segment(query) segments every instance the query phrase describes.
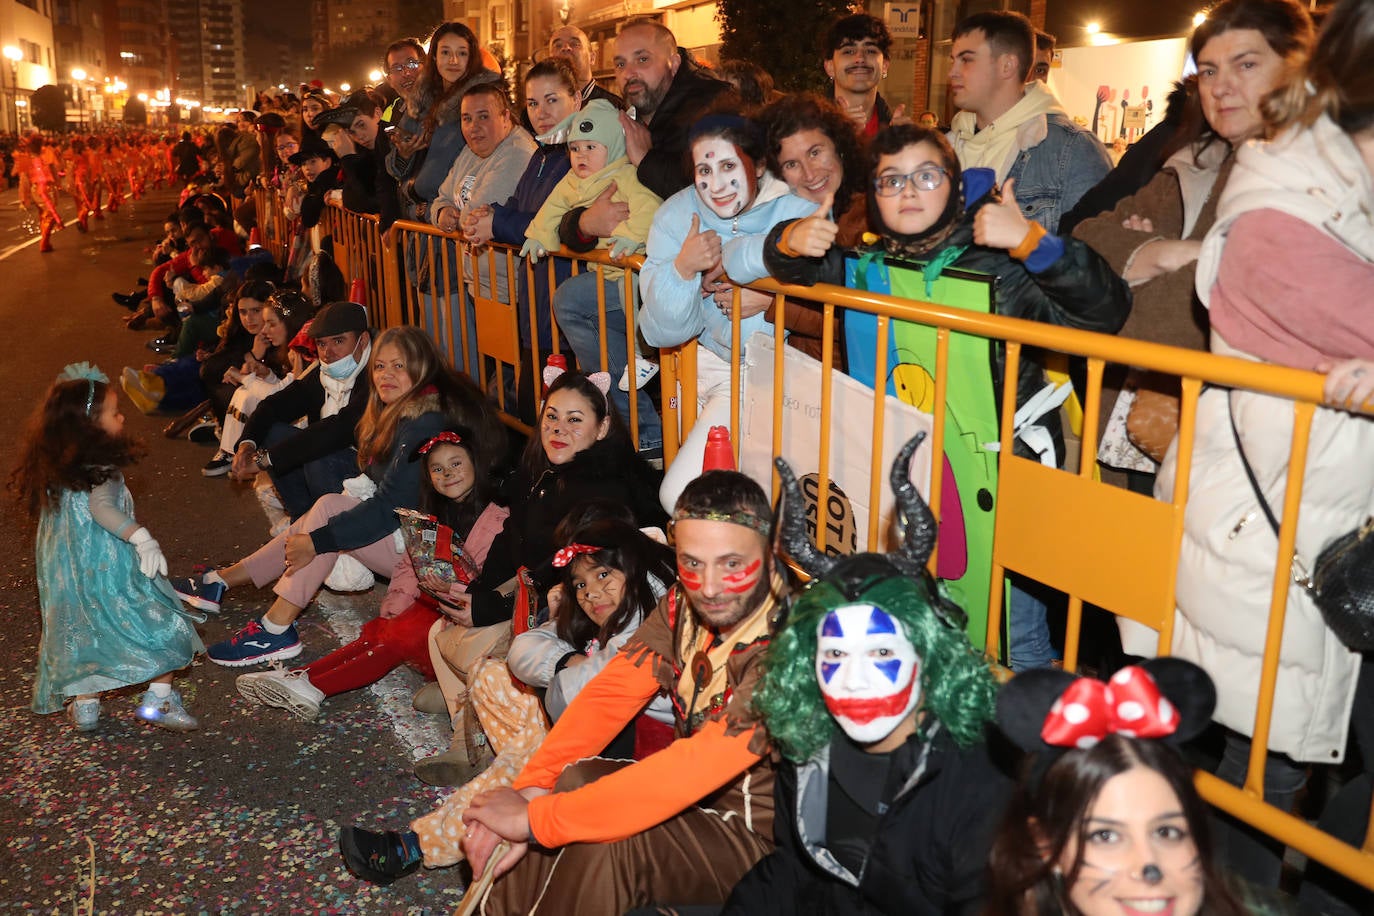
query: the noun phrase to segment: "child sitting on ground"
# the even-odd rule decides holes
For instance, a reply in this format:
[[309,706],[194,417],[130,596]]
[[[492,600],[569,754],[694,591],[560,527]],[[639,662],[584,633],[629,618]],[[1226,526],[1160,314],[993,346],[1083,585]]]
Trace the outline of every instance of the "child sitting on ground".
[[[606,100],[594,99],[555,128],[554,134],[566,134],[571,168],[555,187],[525,231],[527,240],[520,253],[538,258],[561,247],[559,227],[571,212],[591,205],[612,182],[616,188],[611,201],[628,204],[629,214],[609,236],[601,238],[596,247],[610,250],[611,257],[618,258],[643,251],[653,217],[662,200],[638,181],[636,166],[627,158],[624,132],[619,121],[619,111]],[[573,344],[580,365],[587,373],[599,369],[599,347],[579,346],[581,340],[596,341],[597,297],[593,281],[578,283],[574,277],[561,286],[555,305],[559,323]],[[608,267],[604,272],[607,289],[606,311],[618,308],[621,270]],[[638,355],[639,345],[636,341],[635,387],[642,387],[657,371],[657,366]],[[590,336],[567,330],[569,324],[583,327],[590,321]],[[629,370],[621,377],[620,390],[628,392]],[[614,352],[618,342],[608,330],[608,348]],[[619,362],[608,352],[608,361]]]

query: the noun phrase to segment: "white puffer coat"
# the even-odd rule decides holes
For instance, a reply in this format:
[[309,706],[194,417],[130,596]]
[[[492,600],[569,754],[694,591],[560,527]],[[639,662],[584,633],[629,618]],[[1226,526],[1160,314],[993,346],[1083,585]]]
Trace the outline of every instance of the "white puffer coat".
[[[1250,393],[1210,389],[1199,399],[1196,441],[1180,559],[1173,653],[1197,663],[1210,673],[1219,689],[1215,720],[1245,735],[1253,733],[1278,540],[1266,521],[1237,454],[1230,417],[1233,413],[1245,454],[1275,515],[1282,512],[1294,414],[1291,402]],[[1268,207],[1298,217],[1368,261],[1374,261],[1369,171],[1345,133],[1324,117],[1312,129],[1243,148],[1220,204],[1217,223],[1209,234],[1197,272],[1199,294],[1208,301],[1229,227],[1243,213]],[[1361,656],[1346,649],[1326,626],[1309,595],[1298,586],[1290,586],[1269,747],[1300,761],[1335,763],[1343,758]],[[1319,409],[1313,421],[1296,545],[1297,556],[1310,568],[1324,547],[1374,513],[1374,420],[1340,411]],[[1153,654],[1154,634],[1123,626],[1123,643],[1136,654]],[[1173,490],[1176,468],[1176,442],[1160,470],[1155,492],[1166,498]],[[1219,354],[1257,359],[1230,346],[1214,330],[1211,349]],[[1294,252],[1294,269],[1301,269],[1301,252]],[[1293,303],[1295,316],[1301,316],[1302,303]],[[1232,537],[1239,521],[1252,516]]]

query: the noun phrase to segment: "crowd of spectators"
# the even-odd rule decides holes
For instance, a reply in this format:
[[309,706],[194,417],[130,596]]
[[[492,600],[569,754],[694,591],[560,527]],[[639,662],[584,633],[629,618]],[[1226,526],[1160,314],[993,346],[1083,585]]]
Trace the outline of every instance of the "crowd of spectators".
[[[295,625],[321,587],[359,588],[390,579],[378,617],[355,642],[301,667],[242,673],[236,687],[248,702],[315,720],[328,699],[410,663],[432,680],[414,702],[453,725],[450,750],[416,764],[419,779],[458,791],[409,825],[345,827],[341,855],[354,875],[383,884],[467,860],[486,912],[913,912],[1233,914],[1282,910],[1280,852],[1244,824],[1210,825],[1179,748],[1240,786],[1247,772],[1273,570],[1275,533],[1254,518],[1282,500],[1292,415],[1260,395],[1209,388],[1201,398],[1177,594],[1174,659],[1152,659],[1158,634],[1125,622],[1106,685],[1057,671],[1050,596],[1030,579],[1010,577],[1009,685],[1001,688],[961,630],[964,615],[926,574],[935,523],[905,477],[916,440],[893,469],[905,542],[888,555],[821,556],[806,537],[796,482],[785,465],[779,518],[757,483],[734,471],[703,471],[709,427],[728,422],[737,349],[778,320],[774,298],[744,287],[757,279],[845,284],[849,253],[922,265],[927,283],[951,268],[994,277],[993,313],[1325,372],[1329,406],[1318,411],[1296,550],[1307,559],[1374,512],[1369,401],[1374,391],[1374,324],[1353,305],[1374,279],[1374,102],[1366,69],[1374,44],[1374,0],[1339,0],[1320,34],[1295,0],[1220,0],[1189,41],[1198,74],[1179,84],[1166,118],[1115,168],[1104,144],[1070,118],[1047,81],[1054,43],[1017,12],[976,12],[951,32],[951,124],[883,99],[892,39],[881,19],[844,15],[824,34],[816,64],[834,85],[827,95],[782,92],[759,61],[702,65],[656,20],[629,20],[614,39],[614,86],[593,80],[587,35],[565,25],[514,88],[461,21],[379,49],[387,84],[347,94],[267,95],[213,133],[33,142],[13,165],[51,235],[57,180],[66,176],[86,220],[123,196],[175,179],[187,187],[145,284],[117,299],[167,362],[123,371],[123,388],[141,409],[184,412],[168,431],[216,438],[205,474],[253,482],[271,521],[265,546],[225,567],[171,580],[186,603],[216,613],[227,589],[272,587],[274,603],[207,654],[231,669],[294,659],[306,650]],[[1358,847],[1374,780],[1374,660],[1340,644],[1305,591],[1294,589],[1279,675],[1264,797],[1288,811],[1313,767],[1352,758],[1321,825]],[[400,246],[403,269],[430,311],[458,323],[459,302],[477,295],[515,303],[525,352],[571,356],[517,395],[536,432],[521,449],[478,386],[474,351],[447,356],[419,327],[371,328],[315,229],[329,203],[378,216],[384,234],[401,218],[435,226],[438,241]],[[1133,410],[1179,395],[1166,381],[1124,371],[1108,383],[1100,462],[1135,490],[1170,495],[1179,460],[1168,431],[1156,449],[1130,430]],[[657,349],[697,341],[697,424],[666,469],[653,380]],[[284,265],[253,243],[253,188],[278,190],[294,232]],[[1298,896],[1321,913],[1369,912],[1371,895],[1314,865]],[[564,251],[643,255],[631,347],[621,271],[573,273]],[[1017,454],[1062,465],[1065,434],[1053,412],[1017,438]],[[789,344],[818,354],[823,314],[799,299],[785,305]],[[494,242],[555,263],[537,284],[482,254]],[[1047,380],[1038,356],[1023,352],[1014,384],[1017,407],[1039,400]],[[784,558],[813,578],[795,589]],[[992,349],[989,376],[1001,380],[1004,354]]]

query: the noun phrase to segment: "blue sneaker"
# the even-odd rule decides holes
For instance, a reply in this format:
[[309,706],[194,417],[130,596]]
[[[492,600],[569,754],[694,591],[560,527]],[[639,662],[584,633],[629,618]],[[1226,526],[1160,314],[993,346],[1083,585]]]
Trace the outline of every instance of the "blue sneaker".
[[197,575],[190,577],[180,577],[168,579],[174,590],[184,603],[194,608],[210,613],[218,614],[227,588],[222,582],[206,582],[203,575]]
[[300,654],[303,648],[293,623],[283,634],[275,635],[268,632],[259,619],[249,623],[227,640],[213,645],[207,650],[207,656],[214,663],[230,667],[240,667],[261,663],[292,658]]

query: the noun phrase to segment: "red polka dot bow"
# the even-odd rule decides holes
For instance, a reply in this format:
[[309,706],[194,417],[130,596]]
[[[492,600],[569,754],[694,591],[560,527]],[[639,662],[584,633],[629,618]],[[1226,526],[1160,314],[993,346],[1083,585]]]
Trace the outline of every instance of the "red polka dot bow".
[[1106,683],[1087,677],[1076,680],[1053,704],[1041,730],[1041,738],[1049,745],[1060,747],[1090,748],[1110,734],[1120,734],[1128,737],[1157,738],[1173,734],[1179,726],[1179,713],[1160,692],[1154,679],[1141,667],[1129,666],[1119,671]]
[[421,446],[419,450],[419,455],[426,455],[433,449],[441,444],[463,445],[463,439],[457,433],[450,431],[444,431],[434,436]]
[[553,563],[554,567],[562,568],[567,566],[579,555],[594,553],[603,548],[582,544],[572,544],[558,550],[554,556]]

